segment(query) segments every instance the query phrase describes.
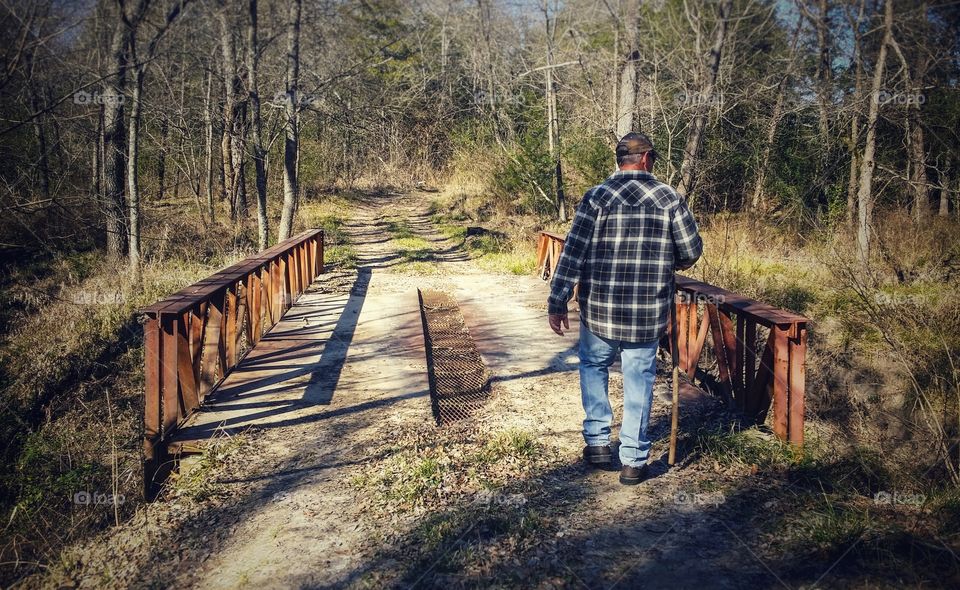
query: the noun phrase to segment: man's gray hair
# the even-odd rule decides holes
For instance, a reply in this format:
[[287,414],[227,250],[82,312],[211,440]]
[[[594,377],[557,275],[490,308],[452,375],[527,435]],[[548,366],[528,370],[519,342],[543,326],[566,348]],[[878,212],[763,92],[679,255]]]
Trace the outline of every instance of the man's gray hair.
[[626,155],[622,155],[617,158],[617,165],[622,167],[624,165],[633,165],[638,164],[642,161],[644,154],[630,154]]

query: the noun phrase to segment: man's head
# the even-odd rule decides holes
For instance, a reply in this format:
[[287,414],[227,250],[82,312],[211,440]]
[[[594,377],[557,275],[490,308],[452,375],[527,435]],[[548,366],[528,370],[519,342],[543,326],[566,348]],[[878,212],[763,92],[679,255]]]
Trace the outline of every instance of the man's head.
[[636,132],[630,132],[623,136],[616,146],[616,158],[618,167],[622,170],[634,170],[651,171],[656,158],[656,154],[651,140],[644,134]]

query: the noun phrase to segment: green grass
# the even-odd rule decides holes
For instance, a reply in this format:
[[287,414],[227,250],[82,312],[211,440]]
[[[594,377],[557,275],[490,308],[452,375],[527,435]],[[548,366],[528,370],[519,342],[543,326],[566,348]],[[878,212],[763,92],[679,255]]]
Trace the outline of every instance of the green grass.
[[695,438],[695,450],[706,457],[711,458],[724,465],[756,466],[761,469],[774,469],[802,465],[812,460],[812,456],[806,448],[800,449],[771,435],[754,428],[740,430],[699,430]]
[[334,246],[327,246],[324,250],[324,263],[330,265],[335,265],[342,268],[355,268],[358,260],[358,256],[354,247],[350,245],[338,245]]
[[443,270],[441,265],[435,261],[429,260],[414,260],[404,259],[396,264],[393,268],[395,272],[420,276],[437,276],[443,274]]
[[401,506],[410,507],[422,504],[431,493],[435,493],[443,478],[445,471],[444,465],[434,456],[423,456],[418,453],[402,453],[393,456],[375,472],[370,472],[354,477],[351,483],[356,488],[373,490],[381,502],[387,504],[399,503]]
[[318,219],[318,226],[324,230],[324,240],[325,244],[331,244],[335,245],[342,244],[347,244],[350,240],[343,227],[346,223],[345,219],[338,215],[324,215]]
[[416,236],[416,235],[405,220],[391,220],[386,223],[386,229],[391,235],[395,239],[412,238]]
[[837,550],[857,540],[865,531],[876,528],[877,524],[871,516],[869,510],[845,505],[832,501],[827,495],[814,499],[813,505],[789,515],[785,523],[785,532],[796,543],[809,550],[811,545],[822,550]]
[[350,269],[357,267],[358,255],[345,228],[349,219],[344,215],[344,211],[349,207],[349,203],[340,196],[327,196],[321,200],[309,201],[303,203],[298,214],[306,227],[324,229],[324,264]]
[[390,235],[397,249],[400,260],[400,270],[414,272],[418,269],[411,265],[428,262],[433,259],[435,252],[430,242],[416,234],[405,220],[390,220],[385,223],[385,229]]
[[434,216],[433,220],[434,224],[443,236],[449,239],[456,240],[464,240],[466,237],[466,227],[445,221],[444,221],[442,217]]
[[434,213],[431,218],[434,225],[441,234],[448,239],[461,241],[463,246],[480,267],[486,271],[503,274],[522,275],[532,274],[536,266],[535,252],[532,241],[517,242],[495,234],[489,234],[467,237],[467,228],[459,222],[470,219],[465,215]]
[[239,453],[248,441],[243,435],[219,437],[206,448],[198,460],[187,471],[176,476],[171,489],[172,493],[177,496],[186,496],[196,500],[204,500],[213,494],[216,480],[212,476],[212,472],[223,465],[232,457]]
[[477,259],[478,265],[485,270],[493,272],[513,274],[514,275],[526,275],[533,274],[536,267],[535,255],[531,252],[519,251],[514,250],[508,252],[487,254]]
[[393,239],[398,249],[398,253],[401,259],[406,262],[419,262],[431,260],[434,256],[434,252],[429,241],[419,237],[404,237]]
[[514,429],[510,429],[498,433],[488,440],[476,457],[480,463],[497,463],[505,460],[512,461],[531,461],[542,451],[542,447],[535,437],[529,433]]
[[[471,439],[436,439],[413,448],[400,449],[352,480],[354,487],[371,495],[379,505],[403,510],[421,506],[436,506],[451,501],[459,495],[461,500],[471,497],[479,489],[500,490],[555,458],[532,433],[511,429]],[[443,484],[444,492],[442,497],[436,493]]]

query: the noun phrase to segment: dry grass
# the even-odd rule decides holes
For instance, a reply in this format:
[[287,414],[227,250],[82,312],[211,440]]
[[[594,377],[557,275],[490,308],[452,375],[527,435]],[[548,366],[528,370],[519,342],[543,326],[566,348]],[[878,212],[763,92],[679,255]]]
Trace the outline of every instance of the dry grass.
[[206,229],[200,222],[178,219],[176,230],[161,218],[144,227],[144,262],[140,281],[135,284],[126,267],[95,251],[65,254],[9,269],[0,286],[5,330],[0,340],[0,379],[2,383],[4,452],[0,485],[5,527],[0,544],[0,561],[19,564],[3,569],[3,581],[10,581],[56,559],[59,547],[128,517],[139,503],[142,483],[140,466],[143,386],[142,333],[137,310],[250,254],[252,231],[217,225]]

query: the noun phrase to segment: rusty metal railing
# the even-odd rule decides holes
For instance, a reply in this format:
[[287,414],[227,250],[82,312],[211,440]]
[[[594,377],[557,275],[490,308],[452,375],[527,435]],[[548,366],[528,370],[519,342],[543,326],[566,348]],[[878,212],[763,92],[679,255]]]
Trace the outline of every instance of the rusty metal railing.
[[143,460],[145,495],[151,498],[161,470],[169,468],[168,446],[171,436],[202,404],[252,347],[256,345],[323,270],[323,230],[314,229],[306,231],[225,269],[143,309],[145,380]]
[[[712,337],[712,350],[717,366],[717,380],[725,395],[747,419],[763,424],[772,405],[772,429],[778,437],[798,445],[803,443],[806,350],[808,318],[681,275],[677,275],[678,349],[681,369],[689,376],[696,375],[709,332]],[[544,281],[549,279],[560,255],[565,236],[548,232],[540,232],[537,250],[537,273]],[[669,348],[669,339],[665,338],[661,346]]]

